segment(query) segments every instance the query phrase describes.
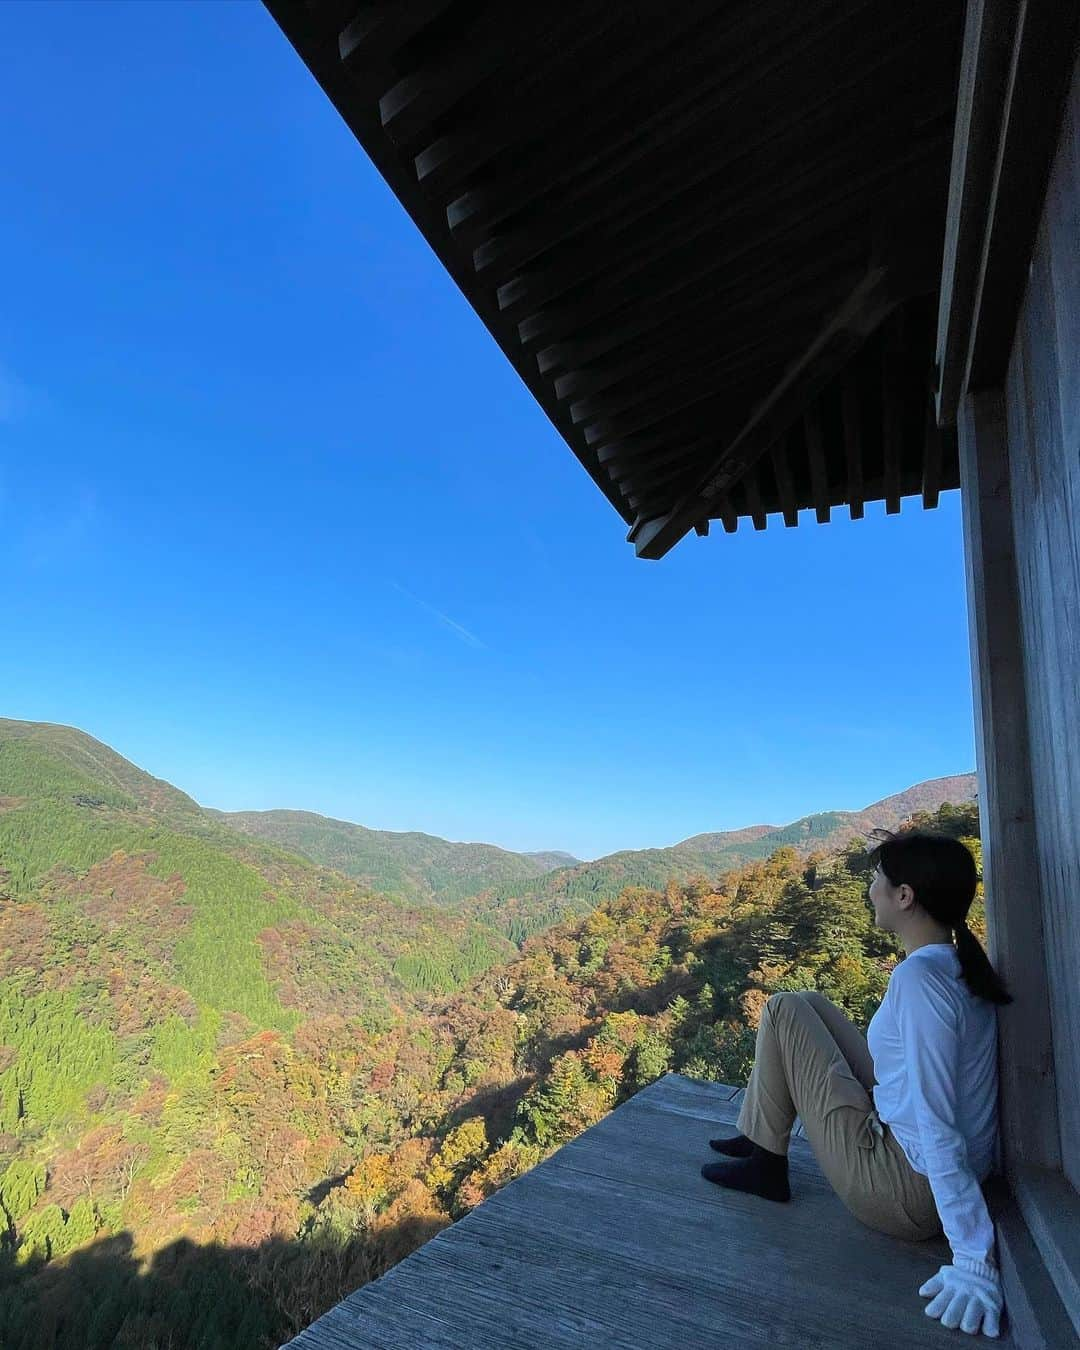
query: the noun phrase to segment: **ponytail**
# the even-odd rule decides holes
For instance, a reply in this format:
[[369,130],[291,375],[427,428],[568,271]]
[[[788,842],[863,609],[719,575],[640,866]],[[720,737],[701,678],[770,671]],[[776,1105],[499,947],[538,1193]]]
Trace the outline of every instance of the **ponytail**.
[[966,919],[961,919],[955,928],[955,947],[961,966],[961,974],[972,993],[998,1005],[1006,1005],[1014,1001],[994,969],[980,942],[967,925]]

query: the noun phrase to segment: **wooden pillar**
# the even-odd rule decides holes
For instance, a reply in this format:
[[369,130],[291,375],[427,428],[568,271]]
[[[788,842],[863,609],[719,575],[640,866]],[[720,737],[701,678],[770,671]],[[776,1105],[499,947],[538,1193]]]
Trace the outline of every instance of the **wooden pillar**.
[[1000,389],[965,395],[958,420],[966,580],[971,648],[978,775],[989,954],[1015,1002],[999,1009],[1000,1113],[1003,1165],[1009,1176],[1025,1164],[1060,1169],[1061,1159],[1037,849],[1033,816],[1027,707],[1015,553],[1005,401]]

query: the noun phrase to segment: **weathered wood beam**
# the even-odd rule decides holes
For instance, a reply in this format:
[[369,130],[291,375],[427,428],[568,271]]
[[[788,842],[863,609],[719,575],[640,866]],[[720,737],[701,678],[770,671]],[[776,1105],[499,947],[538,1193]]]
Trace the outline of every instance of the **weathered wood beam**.
[[[634,80],[637,117],[628,125],[617,97],[599,104],[605,115],[590,125],[590,156],[577,191],[594,189],[613,174],[637,167],[646,156],[657,153],[663,162],[644,178],[657,184],[674,161],[687,158],[684,148],[673,156],[670,149],[698,125],[719,116],[727,127],[738,116],[745,135],[733,126],[730,140],[707,157],[710,166],[724,163],[716,157],[754,153],[758,138],[773,138],[798,116],[802,126],[817,112],[818,88],[805,89],[806,98],[790,100],[797,113],[772,106],[770,119],[757,114],[752,101],[772,73],[778,73],[796,49],[803,60],[816,49],[824,61],[836,53],[836,18],[823,22],[821,15],[791,15],[791,34],[801,27],[799,45],[779,39],[775,17],[768,7],[740,6],[718,12],[715,5],[686,0],[665,18],[662,37],[665,45],[695,30],[691,60],[671,65],[655,57],[642,64],[631,44],[607,44],[589,90],[594,95],[629,75]],[[491,239],[503,219],[537,197],[536,181],[562,183],[580,166],[568,162],[561,140],[551,136],[540,138],[526,159],[500,175],[497,190],[469,190],[447,208],[451,228]],[[855,50],[845,50],[842,80],[853,83],[873,77],[873,57],[880,59],[879,33],[859,31]],[[918,42],[925,52],[927,33],[896,25],[890,56],[904,42]],[[834,96],[837,84],[822,80],[825,99]],[[746,57],[748,46],[762,58],[751,66]],[[539,210],[531,218],[551,233]],[[631,200],[619,197],[619,208]]]
[[926,424],[924,442],[922,496],[924,508],[933,510],[938,505],[940,490],[942,459],[942,432],[937,421],[935,399],[928,395]]
[[[707,195],[718,204],[725,200],[714,185],[729,182],[735,165],[748,158],[763,171],[779,169],[778,146],[788,155],[797,128],[799,142],[830,127],[838,149],[843,138],[859,138],[863,129],[835,126],[835,99],[872,84],[883,104],[907,78],[907,67],[896,59],[897,52],[912,46],[912,60],[946,63],[952,59],[939,43],[928,48],[925,33],[912,34],[900,14],[890,18],[896,41],[887,56],[880,49],[880,34],[862,33],[868,57],[872,50],[877,60],[864,60],[858,51],[845,51],[843,60],[837,60],[834,33],[827,24],[807,36],[808,47],[794,51],[782,43],[776,64],[805,79],[809,51],[818,51],[822,65],[831,63],[832,78],[793,91],[788,106],[777,108],[768,67],[747,66],[744,52],[718,46],[716,55],[701,61],[699,78],[711,94],[703,100],[698,85],[672,118],[670,107],[661,110],[672,125],[654,131],[646,120],[636,122],[621,154],[606,153],[574,190],[553,194],[549,203],[539,199],[524,217],[516,211],[511,192],[505,211],[517,221],[507,228],[495,219],[473,251],[474,269],[493,284],[501,285],[538,256],[569,239],[583,236],[602,226],[608,235],[649,214],[662,221],[669,201]],[[612,196],[611,183],[628,170],[635,170],[638,181],[634,189]],[[763,6],[757,20],[764,33],[775,26],[774,16]],[[726,143],[717,146],[713,129],[718,117],[726,128]],[[809,12],[798,19],[813,29],[817,17]],[[928,88],[940,87],[944,82],[928,71]],[[496,198],[502,205],[504,189],[500,181]],[[554,163],[547,172],[558,175],[560,166]]]
[[793,480],[788,455],[789,438],[780,438],[772,447],[771,455],[785,526],[791,528],[798,526],[798,514]]
[[738,516],[732,503],[728,497],[724,495],[717,499],[714,505],[714,512],[721,521],[725,532],[733,534],[737,532],[738,526]]
[[[447,205],[448,224],[464,243],[492,242],[495,254],[514,245],[512,235],[499,230],[501,223],[530,204],[529,228],[550,239],[556,228],[552,218],[572,202],[575,219],[585,223],[588,197],[618,175],[637,168],[648,155],[659,155],[663,171],[671,165],[670,143],[697,125],[719,115],[727,119],[742,108],[746,93],[762,80],[762,72],[755,67],[752,79],[746,80],[745,42],[775,34],[773,16],[743,7],[720,15],[712,4],[688,0],[668,15],[663,27],[664,44],[691,38],[695,64],[669,65],[652,53],[647,61],[635,44],[605,41],[601,59],[590,62],[593,76],[586,90],[571,86],[558,106],[541,110],[565,125],[565,117],[574,118],[581,97],[590,98],[589,155],[580,159],[567,158],[564,136],[544,134],[534,125],[531,130],[529,154],[499,174],[495,185],[469,189]],[[513,127],[484,125],[483,136],[501,149]],[[633,84],[637,117],[628,123],[620,96],[628,82]],[[628,193],[619,197],[617,207],[630,209],[633,199]],[[482,253],[475,263],[479,271],[495,259]],[[544,209],[544,196],[558,187],[557,199]],[[660,189],[660,173],[640,175]],[[583,20],[589,11],[579,6]],[[712,21],[703,29],[703,16]],[[607,100],[596,98],[610,90]]]
[[938,372],[937,413],[941,425],[954,425],[963,391],[1001,385],[1038,225],[1080,30],[1080,6],[1073,0],[969,0],[960,73],[940,294],[936,354]]
[[764,531],[767,526],[767,517],[763,507],[757,473],[758,465],[753,465],[741,481],[746,494],[748,508],[755,530]]
[[[451,229],[465,226],[490,199],[484,189],[463,190],[466,183],[506,150],[528,143],[533,147],[524,166],[526,183],[549,184],[583,166],[564,153],[569,129],[582,126],[583,108],[588,110],[590,161],[611,152],[608,137],[615,136],[617,145],[628,134],[621,89],[626,80],[639,92],[647,79],[653,87],[666,76],[676,83],[684,78],[682,66],[670,72],[637,44],[612,40],[611,30],[618,27],[620,12],[616,6],[577,7],[573,29],[546,66],[533,61],[538,79],[525,82],[494,123],[484,107],[421,150],[414,160],[415,174],[426,190],[450,198],[446,219]],[[665,38],[701,22],[702,14],[715,15],[715,7],[689,0],[665,28]],[[550,98],[551,65],[571,67],[584,60],[591,71],[587,83],[563,76],[560,99]],[[499,202],[504,201],[502,182],[511,200],[516,174],[511,170],[500,176]],[[597,116],[596,98],[606,94],[605,116]],[[656,93],[662,107],[665,102],[662,88]],[[531,199],[527,194],[517,201],[519,207]]]
[[884,325],[882,348],[882,412],[883,484],[886,514],[899,514],[901,507],[901,458],[903,435],[903,414],[898,395],[898,368],[903,358],[903,310],[898,310]]
[[400,77],[377,102],[382,129],[399,145],[414,143],[439,117],[483,81],[497,84],[506,77],[500,74],[512,54],[523,46],[557,45],[561,36],[570,36],[573,18],[557,6],[549,8],[523,8],[515,17],[513,25],[507,28],[478,21],[456,32],[426,64]]
[[[717,269],[734,267],[742,255],[756,253],[773,242],[791,241],[792,224],[805,214],[807,191],[815,191],[814,216],[818,223],[845,218],[856,183],[859,192],[884,196],[909,173],[922,177],[936,161],[937,143],[911,143],[869,170],[865,166],[865,139],[845,140],[808,165],[791,150],[756,169],[745,196],[731,200],[722,191],[716,208],[687,216],[685,200],[677,211],[662,202],[651,217],[640,217],[624,230],[614,225],[604,235],[608,286],[620,284],[660,261],[666,268],[675,257],[680,268],[697,253],[709,256]],[[590,235],[546,260],[541,259],[495,288],[499,312],[517,322],[595,275],[596,240]],[[865,138],[895,136],[891,118],[884,111],[861,129]],[[750,187],[759,188],[765,180],[778,185],[765,210]]]
[[352,70],[387,62],[403,44],[449,7],[453,0],[369,0],[359,6],[354,17],[338,37],[339,58]]
[[608,466],[608,472],[612,481],[624,493],[631,491],[660,498],[677,496],[689,473],[693,472],[695,460],[692,455],[670,460],[654,468],[650,457],[637,464]]
[[602,447],[598,455],[599,462],[603,464],[614,481],[619,482],[629,479],[639,482],[659,481],[663,478],[678,472],[691,472],[699,454],[704,447],[703,441],[687,441],[678,438],[666,449],[639,456],[624,456],[610,447]]
[[858,387],[853,373],[849,373],[842,390],[842,411],[847,479],[849,517],[853,520],[862,518],[864,513],[861,431],[861,413]]
[[817,523],[828,523],[830,519],[830,509],[828,479],[824,450],[820,413],[816,400],[807,409],[804,418],[803,427],[811,478],[812,491]]
[[[834,267],[821,285],[801,287],[799,297],[783,296],[775,306],[768,295],[744,289],[735,301],[717,301],[687,314],[684,323],[651,331],[645,341],[633,344],[632,353],[617,353],[589,364],[581,362],[552,381],[558,398],[571,399],[570,412],[575,423],[618,416],[624,409],[651,396],[675,408],[674,398],[680,386],[688,383],[720,391],[724,383],[744,388],[746,367],[756,364],[760,356],[791,345],[800,332],[808,341],[819,325],[822,317],[857,279],[849,267]],[[725,328],[742,334],[738,345],[726,344],[717,332],[717,312],[723,313]]]
[[1059,1169],[1061,1160],[1036,831],[1032,813],[1031,753],[1006,413],[1003,395],[1000,391],[965,395],[959,424],[964,546],[970,640],[989,955],[1016,1001],[998,1010],[1002,1115],[1001,1142],[1007,1176],[1019,1162]]
[[959,82],[939,305],[936,356],[938,374],[937,415],[941,423],[953,425],[966,381],[970,358],[970,340],[976,316],[983,232],[992,207],[992,191],[998,140],[998,125],[1008,86],[1013,42],[1021,7],[1006,0],[968,0]]
[[692,438],[673,438],[644,456],[623,449],[620,442],[614,442],[598,447],[595,453],[598,462],[610,472],[619,474],[647,470],[685,460],[689,461],[711,446],[715,440],[714,436],[700,434]]
[[663,372],[657,375],[651,372],[639,382],[629,380],[602,395],[575,400],[568,405],[571,421],[584,429],[587,444],[596,445],[627,436],[660,420],[670,422],[676,413],[712,400],[724,399],[724,386],[738,386],[740,373],[752,369],[770,349],[770,343],[765,337],[755,341],[748,338],[746,345],[736,351],[714,350],[706,360],[688,356],[681,366],[671,359]]
[[[677,270],[662,261],[643,277],[657,304],[646,309],[628,303],[627,291],[618,277],[602,293],[590,297],[589,314],[592,325],[604,320],[584,341],[579,336],[581,308],[573,304],[549,303],[518,322],[517,333],[523,346],[544,340],[536,355],[539,370],[544,374],[588,365],[625,347],[633,354],[638,338],[653,332],[661,342],[677,330],[679,314],[704,327],[722,311],[726,317],[750,310],[752,297],[768,308],[786,308],[793,301],[790,271],[775,253],[744,254],[737,269],[718,268],[716,256],[702,250],[681,256]],[[826,305],[836,298],[837,273],[849,272],[851,286],[858,280],[862,270],[844,239],[816,247],[804,273],[809,292],[829,290],[831,298],[824,301]],[[806,293],[800,285],[798,300]]]
[[735,438],[719,454],[699,482],[665,517],[636,521],[627,536],[641,558],[658,559],[686,534],[696,520],[709,514],[712,499],[727,489],[791,424],[903,297],[890,278],[888,269],[883,265],[872,267],[799,358],[791,366],[767,398],[763,400]]
[[626,463],[642,464],[656,455],[665,454],[673,447],[680,447],[697,438],[691,433],[703,425],[711,425],[711,419],[703,420],[700,415],[702,405],[698,404],[690,408],[677,420],[666,422],[660,417],[652,427],[638,429],[631,434],[610,440],[602,439],[591,441],[587,432],[584,438],[595,456],[605,454],[609,460],[616,459]]

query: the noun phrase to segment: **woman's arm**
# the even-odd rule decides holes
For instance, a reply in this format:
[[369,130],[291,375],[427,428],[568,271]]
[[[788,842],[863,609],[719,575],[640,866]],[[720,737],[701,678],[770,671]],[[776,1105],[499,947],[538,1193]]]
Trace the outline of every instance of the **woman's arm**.
[[977,1177],[969,1166],[966,1142],[957,1125],[959,1042],[954,1008],[936,971],[921,962],[906,969],[902,964],[893,974],[893,1000],[928,1178],[942,1225],[953,1252],[955,1267],[988,1277],[995,1277],[994,1230]]
[[959,1038],[955,1008],[939,973],[920,962],[905,970],[903,965],[894,971],[890,984],[925,1165],[943,1228],[953,1252],[953,1265],[942,1266],[917,1292],[931,1299],[924,1312],[948,1328],[997,1338],[1003,1304],[1001,1283],[994,1258],[994,1230],[979,1183],[968,1162],[966,1142],[957,1125]]

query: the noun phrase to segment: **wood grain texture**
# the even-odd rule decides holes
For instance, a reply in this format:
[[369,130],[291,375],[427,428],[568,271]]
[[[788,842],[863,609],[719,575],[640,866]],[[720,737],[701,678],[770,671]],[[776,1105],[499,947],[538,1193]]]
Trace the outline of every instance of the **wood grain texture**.
[[943,1330],[925,1316],[916,1288],[949,1257],[943,1238],[920,1244],[900,1242],[867,1229],[848,1214],[821,1175],[808,1144],[794,1138],[790,1150],[793,1202],[781,1205],[715,1187],[699,1176],[701,1163],[715,1159],[706,1142],[717,1131],[734,1133],[743,1090],[670,1074],[651,1085],[536,1168],[504,1188],[372,1284],[358,1290],[290,1343],[290,1350],[465,1350],[523,1350],[542,1347],[677,1348],[705,1346],[838,1350],[875,1343],[896,1350],[942,1346]]
[[1080,873],[1080,71],[1077,66],[1015,338],[1006,387],[1010,473],[1030,749],[1032,803],[1046,951],[1046,983],[1050,1004],[1062,1165],[1074,1188],[1080,1190]]
[[[991,954],[1016,1001],[1000,1011],[1002,1149],[1022,1222],[1006,1246],[1005,1289],[1034,1329],[1047,1306],[1033,1291],[1047,1281],[1080,1340],[1080,978],[1080,831],[1080,428],[1080,66],[1075,69],[1016,326],[1004,388],[966,394],[961,405],[961,460],[986,882]],[[1039,1260],[1019,1258],[1028,1245]],[[1037,1327],[1027,1343],[1041,1344]]]
[[961,406],[960,441],[964,543],[972,662],[975,723],[989,954],[1015,1001],[999,1010],[1000,1133],[1005,1168],[1024,1162],[1049,1167],[1060,1165],[1049,1006],[1047,995],[1042,912],[1034,880],[1037,872],[1028,729],[1004,399],[998,392],[966,396]]
[[996,1178],[986,1191],[996,1227],[998,1256],[1009,1314],[1011,1330],[1016,1342],[1026,1350],[1057,1350],[1076,1343],[1076,1333],[1015,1199],[1009,1194],[1002,1178]]

